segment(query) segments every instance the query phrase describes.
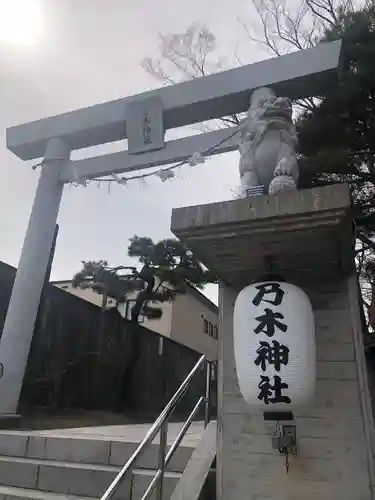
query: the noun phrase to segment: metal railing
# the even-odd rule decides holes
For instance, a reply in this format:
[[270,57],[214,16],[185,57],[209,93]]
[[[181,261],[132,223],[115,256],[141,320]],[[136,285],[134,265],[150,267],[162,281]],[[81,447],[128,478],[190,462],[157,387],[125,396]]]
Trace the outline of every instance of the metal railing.
[[[212,360],[203,355],[196,364],[154,423],[132,455],[125,464],[101,498],[101,500],[110,500],[125,479],[129,479],[129,497],[125,500],[131,500],[134,480],[134,469],[138,461],[147,449],[152,443],[156,436],[160,431],[160,441],[158,459],[158,467],[148,487],[140,500],[147,500],[156,488],[156,500],[162,500],[163,490],[163,485],[165,470],[194,419],[198,413],[202,406],[204,406],[204,423],[206,427],[210,420],[212,369]],[[190,387],[197,374],[204,365],[206,369],[205,386],[205,394],[199,398],[192,411],[179,432],[175,440],[166,453],[167,445],[168,422],[169,418]]]

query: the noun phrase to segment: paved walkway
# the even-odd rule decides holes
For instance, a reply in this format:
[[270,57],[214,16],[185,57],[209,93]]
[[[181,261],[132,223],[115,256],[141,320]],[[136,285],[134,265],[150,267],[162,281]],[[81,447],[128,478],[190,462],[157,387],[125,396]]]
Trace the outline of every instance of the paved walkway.
[[[18,432],[22,434],[54,437],[77,438],[115,441],[140,442],[144,437],[152,424],[139,424],[137,425],[122,425],[63,429],[52,430],[24,431]],[[186,434],[183,443],[187,446],[195,446],[200,439],[204,429],[204,422],[193,422]],[[168,442],[171,443],[175,440],[179,431],[182,427],[184,423],[170,423],[168,427]],[[157,436],[153,442],[158,442],[160,436]]]

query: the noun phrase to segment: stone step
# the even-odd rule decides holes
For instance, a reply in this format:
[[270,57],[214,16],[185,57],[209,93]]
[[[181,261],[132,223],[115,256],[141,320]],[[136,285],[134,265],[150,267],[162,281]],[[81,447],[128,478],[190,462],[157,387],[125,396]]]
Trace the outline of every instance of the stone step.
[[59,494],[50,492],[46,492],[38,490],[5,486],[0,486],[0,500],[92,500],[92,497],[84,497],[80,496]]
[[[48,460],[102,465],[123,466],[137,448],[138,443],[119,440],[94,439],[85,437],[47,436],[17,432],[1,432],[0,437],[0,456]],[[178,447],[167,469],[176,472],[183,472],[194,448],[182,445]],[[156,442],[148,448],[137,464],[137,468],[153,469],[157,467],[159,446]]]
[[[87,497],[100,497],[114,479],[120,468],[115,466],[94,464],[64,462],[55,460],[40,460],[17,457],[0,457],[0,486],[13,487],[67,495],[71,495]],[[136,469],[134,475],[133,500],[139,500],[151,481],[155,471],[144,469]],[[163,500],[169,499],[181,475],[177,473],[168,471],[165,476]],[[123,500],[128,497],[128,484],[125,480],[115,494],[112,500]]]

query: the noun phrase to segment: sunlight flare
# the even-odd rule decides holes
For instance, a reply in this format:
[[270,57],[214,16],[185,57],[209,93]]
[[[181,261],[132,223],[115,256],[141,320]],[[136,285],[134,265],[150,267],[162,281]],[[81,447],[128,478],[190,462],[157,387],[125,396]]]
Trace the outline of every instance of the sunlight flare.
[[25,46],[34,44],[37,40],[41,31],[41,20],[42,14],[41,10],[40,0],[0,0],[0,42],[14,45]]

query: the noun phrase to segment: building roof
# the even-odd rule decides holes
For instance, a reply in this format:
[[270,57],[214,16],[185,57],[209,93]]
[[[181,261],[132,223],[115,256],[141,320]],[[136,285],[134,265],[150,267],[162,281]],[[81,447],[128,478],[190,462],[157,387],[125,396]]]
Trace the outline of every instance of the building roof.
[[[188,289],[196,298],[202,302],[214,312],[217,313],[218,309],[217,305],[215,304],[198,289],[192,285],[188,283],[186,283],[188,287]],[[60,285],[64,284],[73,283],[72,282],[71,278],[70,280],[65,280],[51,281],[50,283],[54,285]]]
[[197,298],[203,302],[216,313],[217,311],[218,313],[218,306],[215,304],[206,296],[198,289],[192,285],[188,284],[187,282],[188,287],[192,294],[196,296]]

